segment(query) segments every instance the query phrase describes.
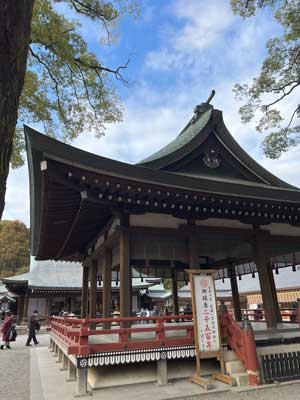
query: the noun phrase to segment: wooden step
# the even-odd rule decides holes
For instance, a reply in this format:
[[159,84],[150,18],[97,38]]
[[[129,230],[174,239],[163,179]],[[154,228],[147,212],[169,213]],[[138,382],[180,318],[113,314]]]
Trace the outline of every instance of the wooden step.
[[232,360],[234,361],[229,361],[225,363],[226,371],[229,375],[231,375],[237,373],[242,373],[246,372],[245,369],[244,364],[239,360]]
[[244,373],[235,373],[231,375],[236,381],[238,387],[239,386],[248,386],[249,384],[249,380],[248,375],[245,371]]
[[237,357],[235,352],[231,350],[227,350],[229,351],[224,351],[223,354],[224,361],[225,363],[228,362],[238,360],[238,357]]

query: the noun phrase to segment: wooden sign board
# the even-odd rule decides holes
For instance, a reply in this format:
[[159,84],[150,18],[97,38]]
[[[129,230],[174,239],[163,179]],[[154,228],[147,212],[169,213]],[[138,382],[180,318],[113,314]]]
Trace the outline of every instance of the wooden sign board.
[[194,331],[196,355],[196,373],[191,377],[190,381],[198,384],[207,389],[211,389],[211,382],[201,377],[200,362],[200,358],[217,358],[220,362],[221,372],[212,374],[212,379],[220,380],[231,385],[234,385],[234,379],[225,374],[225,369],[222,350],[219,323],[217,311],[217,304],[215,288],[214,270],[198,270],[186,270],[190,275],[190,282],[192,298],[192,305],[194,324]]

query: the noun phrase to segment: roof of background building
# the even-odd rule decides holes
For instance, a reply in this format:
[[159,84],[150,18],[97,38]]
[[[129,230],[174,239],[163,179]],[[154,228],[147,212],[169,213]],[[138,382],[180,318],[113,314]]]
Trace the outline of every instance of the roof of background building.
[[0,295],[3,295],[7,293],[8,292],[5,286],[2,282],[1,280],[0,282]]
[[[290,267],[286,268],[281,268],[278,275],[273,272],[276,288],[277,289],[300,288],[300,269],[297,269],[294,273]],[[238,281],[239,294],[256,291],[260,291],[259,281],[257,273],[253,279],[251,275],[244,275],[241,280]],[[224,283],[220,280],[216,280],[216,290],[230,290],[230,283],[229,279],[225,279]]]
[[[28,288],[35,289],[33,288],[46,289],[56,289],[79,290],[82,286],[82,267],[81,263],[72,262],[62,262],[47,260],[49,261],[37,261],[31,256],[30,271],[24,274],[14,276],[2,279],[4,284],[16,283],[27,284]],[[134,272],[132,280],[132,287],[136,289],[148,288],[159,280],[155,278],[144,278],[142,279],[140,275]],[[113,272],[112,281],[112,290],[118,290],[119,287],[116,283],[116,273]],[[98,282],[98,287],[102,287],[103,283],[102,281],[100,286]]]

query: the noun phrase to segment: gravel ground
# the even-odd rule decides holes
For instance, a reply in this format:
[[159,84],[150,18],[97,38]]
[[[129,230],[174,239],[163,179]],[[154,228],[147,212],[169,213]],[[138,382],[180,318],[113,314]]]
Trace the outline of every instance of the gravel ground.
[[272,385],[272,387],[266,387],[253,390],[246,390],[240,391],[235,389],[225,392],[207,394],[195,396],[189,396],[177,398],[176,400],[300,400],[300,382],[291,382],[287,384]]
[[[25,346],[27,335],[21,335],[17,337],[17,341],[10,344],[13,349],[0,351],[0,400],[30,400],[30,347]],[[48,346],[49,335],[39,335],[38,339],[41,343],[37,346]]]
[[[229,390],[211,393],[192,394],[190,384],[183,380],[166,387],[159,388],[152,384],[136,385],[113,388],[109,388],[102,390],[97,390],[93,392],[93,399],[114,400],[134,400],[132,399],[144,400],[153,399],[156,389],[160,395],[156,398],[183,400],[300,400],[300,381],[290,382],[284,384],[264,386],[256,390],[250,389],[233,388]],[[12,344],[12,350],[8,350],[0,351],[0,400],[30,400],[30,352],[30,348],[25,346],[26,336],[22,335],[17,337],[17,342]],[[47,351],[46,355],[53,365],[53,371],[44,370],[47,364],[39,362],[38,364],[32,363],[33,367],[39,365],[43,368],[42,379],[48,379],[60,382],[58,386],[52,385],[51,390],[52,394],[51,399],[56,398],[63,400],[74,398],[72,397],[74,383],[68,383],[69,389],[64,391],[62,386],[66,386],[65,377],[61,375],[66,373],[59,372],[59,367]],[[31,388],[33,392],[41,393],[41,382],[40,371],[37,370],[32,381],[34,387]],[[49,334],[38,336],[40,343],[38,347],[47,347],[49,342]],[[171,391],[172,385],[175,390],[174,394],[169,397],[167,392]],[[44,353],[44,349],[37,352],[32,351],[32,355],[36,354]],[[33,397],[35,398],[48,400],[48,396]],[[185,390],[177,390],[183,385]],[[54,376],[48,376],[47,372],[51,374]],[[71,396],[67,395],[69,391]]]

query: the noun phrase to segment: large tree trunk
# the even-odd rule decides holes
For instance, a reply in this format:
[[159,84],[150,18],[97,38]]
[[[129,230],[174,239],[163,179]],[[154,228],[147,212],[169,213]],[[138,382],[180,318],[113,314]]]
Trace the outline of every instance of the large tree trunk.
[[34,0],[0,0],[0,220],[1,220],[5,202],[6,183],[8,175],[14,135],[17,121],[19,101],[24,82],[28,49],[30,37],[32,14]]

